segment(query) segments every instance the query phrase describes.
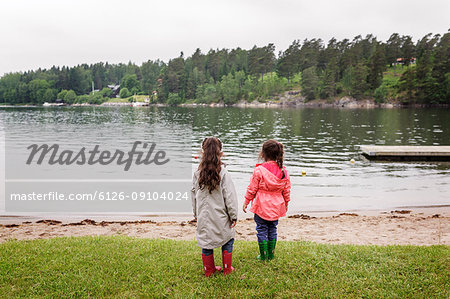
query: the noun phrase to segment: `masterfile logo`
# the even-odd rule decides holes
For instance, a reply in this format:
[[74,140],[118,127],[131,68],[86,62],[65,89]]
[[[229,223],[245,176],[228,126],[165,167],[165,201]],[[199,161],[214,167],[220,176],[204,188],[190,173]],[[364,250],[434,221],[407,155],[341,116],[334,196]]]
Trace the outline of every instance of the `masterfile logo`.
[[[39,145],[34,143],[26,148],[30,150],[30,154],[26,162],[29,166],[33,162],[39,165],[46,161],[49,165],[69,165],[73,164],[82,165],[93,165],[97,164],[102,165],[108,165],[114,163],[118,165],[124,165],[124,171],[128,171],[133,163],[137,165],[163,165],[171,161],[166,156],[165,150],[156,150],[156,143],[151,143],[136,141],[132,144],[132,148],[128,153],[118,149],[113,151],[105,150],[100,151],[100,145],[95,145],[92,150],[88,150],[84,147],[77,151],[67,149],[60,151],[60,147],[57,143],[50,146],[46,144]],[[143,150],[137,150],[140,145]]]

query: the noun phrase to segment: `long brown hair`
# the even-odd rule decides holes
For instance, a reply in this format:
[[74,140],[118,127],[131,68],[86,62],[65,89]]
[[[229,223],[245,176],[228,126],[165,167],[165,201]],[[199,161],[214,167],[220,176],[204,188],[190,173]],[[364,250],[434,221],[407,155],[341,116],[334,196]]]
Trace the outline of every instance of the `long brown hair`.
[[278,165],[280,169],[283,169],[284,152],[284,148],[283,144],[275,140],[271,139],[266,141],[265,141],[262,147],[262,149],[259,155],[262,160],[267,161],[275,161]]
[[221,159],[222,155],[222,142],[218,138],[214,137],[210,137],[204,139],[202,143],[202,148],[203,152],[200,164],[198,168],[199,170],[199,177],[198,182],[200,189],[207,187],[210,194],[220,183],[220,173],[222,165]]

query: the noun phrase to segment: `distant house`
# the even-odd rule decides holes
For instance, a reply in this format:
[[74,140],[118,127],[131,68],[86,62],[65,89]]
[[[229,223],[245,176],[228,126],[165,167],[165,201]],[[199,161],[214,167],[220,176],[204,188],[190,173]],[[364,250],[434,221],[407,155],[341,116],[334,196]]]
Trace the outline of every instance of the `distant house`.
[[[406,58],[398,58],[397,57],[395,65],[396,64],[404,65],[408,59]],[[415,64],[416,63],[416,59],[417,58],[413,57],[409,59],[409,63],[411,64]]]
[[114,97],[118,98],[119,97],[120,89],[120,85],[109,85],[107,86],[110,90],[111,89],[112,92],[110,97],[112,98]]

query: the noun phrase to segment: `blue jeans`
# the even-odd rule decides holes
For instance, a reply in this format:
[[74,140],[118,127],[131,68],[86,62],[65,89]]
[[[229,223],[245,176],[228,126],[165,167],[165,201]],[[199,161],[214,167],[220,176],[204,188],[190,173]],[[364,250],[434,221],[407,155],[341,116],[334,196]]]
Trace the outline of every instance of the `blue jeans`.
[[277,230],[278,220],[272,221],[265,220],[256,214],[254,214],[254,221],[256,222],[256,226],[258,242],[260,243],[263,241],[276,240],[277,238]]
[[[226,251],[230,253],[233,250],[234,238],[232,238],[226,243],[222,246],[222,252],[226,250]],[[213,254],[213,249],[202,249],[202,253],[206,256]]]

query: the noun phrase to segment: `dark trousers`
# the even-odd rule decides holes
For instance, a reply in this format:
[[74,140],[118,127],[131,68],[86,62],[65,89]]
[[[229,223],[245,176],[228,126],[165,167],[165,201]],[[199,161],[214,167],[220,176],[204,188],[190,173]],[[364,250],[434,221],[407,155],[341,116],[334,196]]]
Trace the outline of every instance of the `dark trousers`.
[[277,238],[277,230],[278,220],[272,221],[265,220],[256,214],[254,214],[254,221],[256,222],[256,226],[258,242],[260,243],[263,241],[276,240]]
[[[230,253],[233,250],[234,238],[232,238],[226,243],[222,246],[222,252],[226,250],[226,251]],[[206,256],[213,254],[213,249],[202,249],[202,253]]]

